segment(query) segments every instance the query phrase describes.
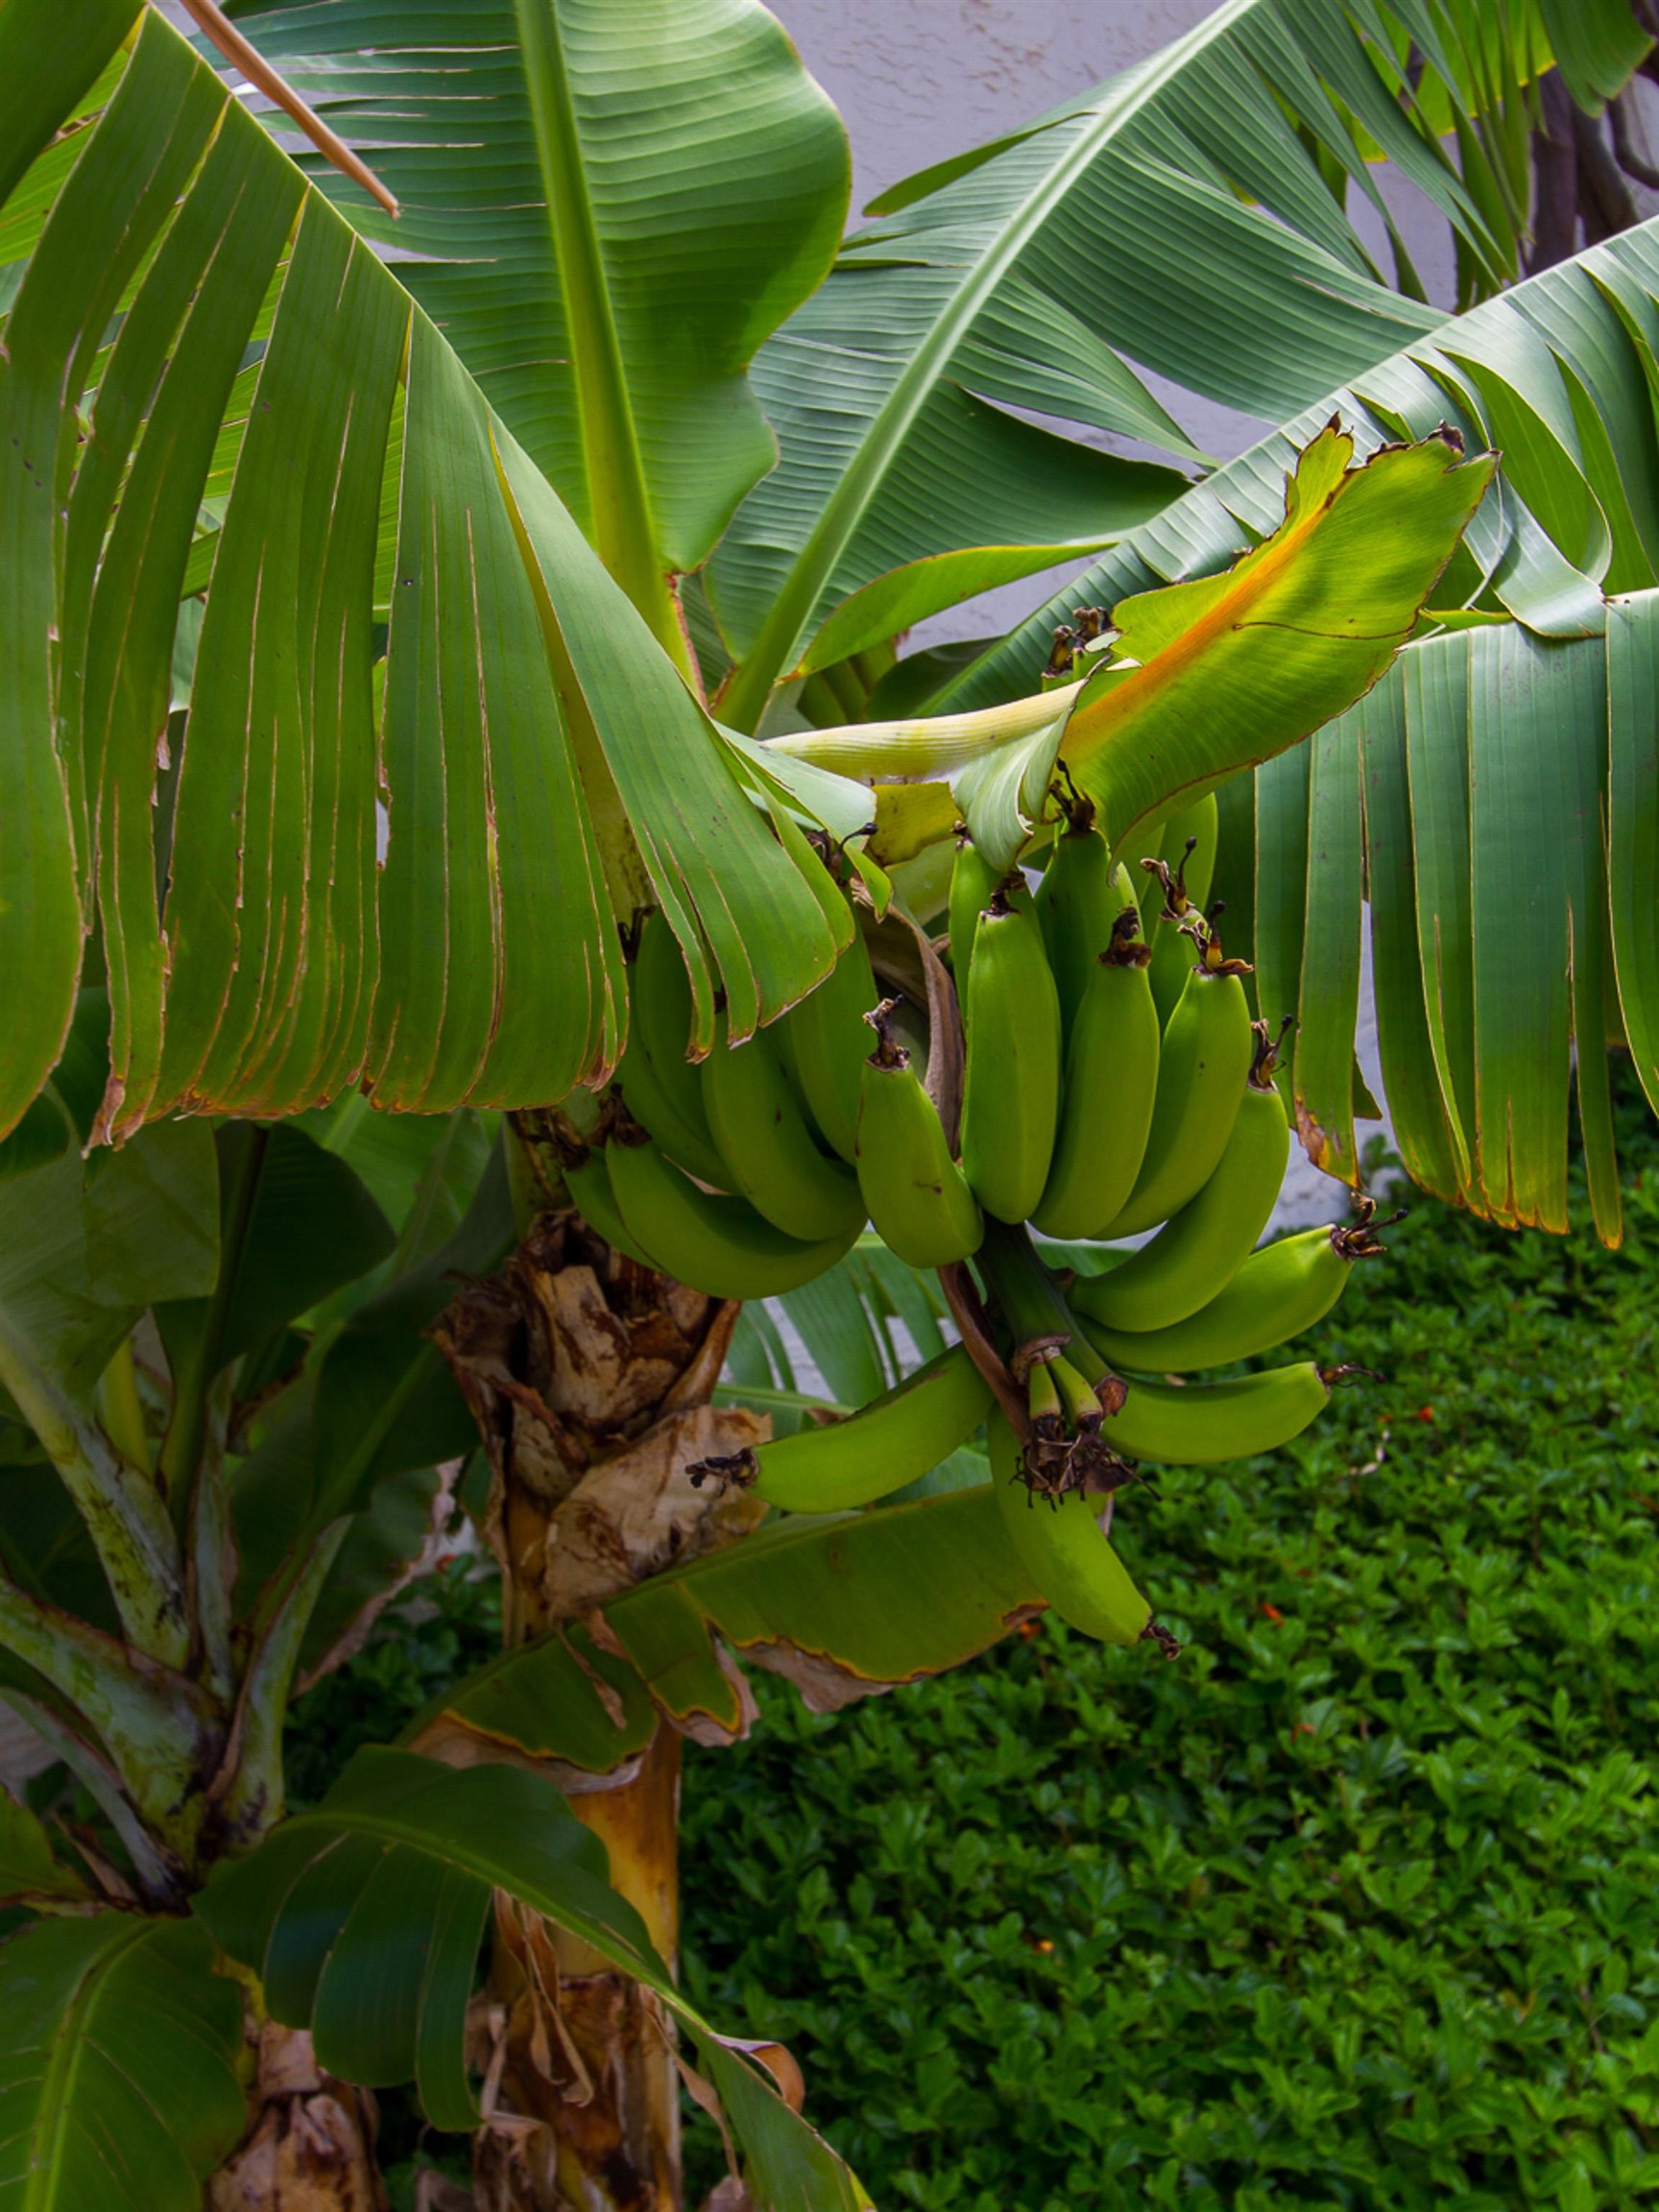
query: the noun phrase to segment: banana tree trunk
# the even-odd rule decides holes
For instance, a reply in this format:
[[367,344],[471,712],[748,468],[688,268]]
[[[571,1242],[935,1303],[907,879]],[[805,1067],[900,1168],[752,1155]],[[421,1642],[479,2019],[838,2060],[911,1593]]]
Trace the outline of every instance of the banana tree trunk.
[[[764,1425],[746,1410],[710,1405],[738,1310],[641,1267],[606,1246],[571,1210],[544,1213],[497,1276],[462,1293],[435,1334],[478,1419],[493,1473],[487,1531],[503,1568],[505,1634],[514,1643],[547,1633],[655,1574],[745,1535],[764,1510],[741,1494],[716,1498],[691,1486],[685,1470],[698,1459],[763,1441]],[[654,2000],[564,1935],[506,1905],[498,1912],[484,2053],[488,2123],[476,2140],[474,2186],[479,2212],[680,2212],[679,2080],[671,2028]],[[601,1788],[583,1773],[556,1771],[577,1815],[607,1843],[613,1882],[641,1913],[659,1950],[673,1964],[678,1936],[679,1741],[664,1722],[640,1760]],[[491,1757],[493,1747],[448,1742],[429,1747],[449,1758]]]
[[256,2050],[248,2131],[236,2152],[209,2180],[204,2199],[205,2212],[387,2212],[374,2153],[376,2114],[373,2097],[325,2073],[316,2060],[309,2034],[267,2021],[250,2031]]

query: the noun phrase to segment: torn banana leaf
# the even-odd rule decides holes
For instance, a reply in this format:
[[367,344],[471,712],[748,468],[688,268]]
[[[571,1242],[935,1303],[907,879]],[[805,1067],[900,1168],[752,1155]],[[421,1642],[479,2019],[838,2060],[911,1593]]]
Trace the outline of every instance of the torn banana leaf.
[[719,1647],[795,1682],[811,1710],[825,1710],[961,1664],[1042,1608],[1042,1601],[1001,1538],[999,1515],[988,1486],[865,1512],[823,1518],[784,1517],[753,1538],[628,1592],[587,1624],[503,1655],[451,1692],[417,1724],[413,1741],[445,1754],[459,1734],[469,1734],[498,1753],[557,1760],[589,1771],[610,1772],[645,1748],[661,1716],[697,1741],[719,1742],[746,1733],[753,1712],[737,1671],[722,1660]]

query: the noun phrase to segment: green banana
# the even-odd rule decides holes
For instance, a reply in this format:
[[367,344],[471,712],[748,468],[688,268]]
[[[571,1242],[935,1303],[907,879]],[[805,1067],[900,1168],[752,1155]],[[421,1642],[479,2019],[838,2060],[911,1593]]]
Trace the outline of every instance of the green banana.
[[693,1011],[690,986],[678,942],[661,909],[646,917],[631,973],[631,1031],[617,1074],[630,1114],[647,1129],[672,1160],[696,1177],[723,1189],[732,1188],[729,1172],[714,1143],[704,1108],[698,1068],[686,1059]]
[[1050,1168],[1058,1118],[1061,1069],[1060,1006],[1038,924],[1030,912],[1012,906],[999,887],[977,924],[964,1012],[967,1047],[962,1125],[962,1163],[970,1184],[985,1211],[1009,1223],[1028,1217],[1042,1198]]
[[837,1512],[868,1504],[920,1479],[968,1440],[984,1418],[993,1395],[963,1347],[956,1344],[847,1419],[779,1439],[733,1456],[705,1461],[689,1471],[695,1486],[703,1470],[741,1482],[762,1500],[793,1513]]
[[871,1223],[892,1251],[913,1268],[933,1268],[969,1258],[979,1246],[983,1228],[981,1210],[962,1170],[952,1159],[940,1117],[911,1066],[909,1053],[893,1040],[890,1027],[893,1000],[883,1000],[867,1020],[877,1035],[877,1046],[862,1070],[856,1157],[859,1187]]
[[959,1001],[964,1001],[979,915],[1007,873],[992,867],[976,847],[964,836],[958,843],[951,876],[948,910],[949,948],[953,979]]
[[1108,1241],[1126,1238],[1160,1224],[1186,1206],[1210,1180],[1228,1142],[1243,1094],[1255,1045],[1248,1005],[1239,977],[1244,964],[1223,960],[1217,937],[1207,936],[1201,955],[1162,1039],[1157,1091],[1144,1155],[1132,1193],[1118,1214],[1099,1226],[1096,1233]]
[[1199,1192],[1146,1244],[1094,1283],[1087,1309],[1095,1319],[1125,1332],[1160,1330],[1195,1312],[1235,1276],[1268,1224],[1283,1184],[1289,1147],[1289,1125],[1272,1076],[1276,1049],[1263,1022],[1253,1024],[1258,1041],[1245,1093],[1218,1165]]
[[863,1020],[879,997],[862,935],[856,933],[830,975],[783,1016],[775,1032],[781,1059],[825,1142],[850,1166],[855,1161],[857,1118],[862,1066],[871,1042]]
[[1146,973],[1147,949],[1137,933],[1137,911],[1132,903],[1119,911],[1108,948],[1097,956],[1071,1026],[1058,1127],[1048,1176],[1031,1217],[1039,1231],[1057,1238],[1093,1238],[1127,1202],[1142,1165],[1157,1094],[1162,1038]]
[[1095,1640],[1131,1646],[1153,1632],[1151,1610],[1099,1527],[1099,1503],[1075,1490],[1054,1499],[1037,1499],[1025,1485],[1019,1442],[1000,1408],[993,1406],[988,1420],[992,1478],[1009,1539],[1038,1594],[1066,1623]]
[[1133,1458],[1175,1465],[1222,1462],[1275,1451],[1302,1432],[1326,1407],[1337,1370],[1326,1370],[1310,1360],[1207,1385],[1178,1385],[1146,1381],[1132,1382],[1119,1410],[1107,1423],[1102,1434],[1113,1449]]
[[1174,926],[1190,912],[1203,913],[1213,878],[1218,841],[1217,803],[1212,793],[1165,823],[1162,841],[1163,861],[1148,872],[1165,894],[1156,929],[1147,928],[1152,944],[1151,984],[1161,1022],[1166,1025],[1183,992],[1194,957],[1186,932]]
[[602,1147],[591,1146],[562,1161],[562,1170],[568,1191],[584,1220],[610,1245],[639,1264],[655,1270],[656,1264],[630,1236],[622,1220],[613,1196]]
[[743,1197],[722,1197],[706,1192],[672,1165],[652,1141],[631,1142],[614,1137],[604,1152],[613,1196],[628,1236],[655,1269],[709,1295],[728,1299],[762,1298],[800,1287],[839,1261],[857,1238],[859,1224],[838,1236],[812,1241],[798,1240],[774,1227]]
[[[630,1118],[644,1127],[675,1163],[703,1182],[728,1191],[735,1187],[729,1167],[709,1136],[706,1122],[692,1123],[682,1112],[672,1092],[661,1083],[637,1020],[616,1071],[616,1082]],[[697,1081],[697,1070],[688,1066],[686,1071]]]
[[1135,888],[1127,870],[1114,866],[1106,841],[1091,823],[1089,828],[1070,826],[1061,831],[1034,900],[1059,998],[1065,1036],[1070,1038],[1097,957],[1111,945],[1121,914],[1136,903]]
[[772,1038],[764,1032],[733,1047],[726,1045],[723,1018],[716,1045],[701,1068],[702,1091],[709,1126],[727,1168],[725,1183],[741,1193],[773,1226],[805,1242],[858,1232],[866,1214],[854,1172],[821,1151],[787,1077]]
[[1152,1375],[1190,1373],[1249,1358],[1293,1339],[1317,1324],[1334,1307],[1348,1283],[1354,1262],[1383,1252],[1375,1232],[1390,1223],[1375,1221],[1375,1202],[1362,1197],[1359,1222],[1314,1229],[1268,1244],[1246,1259],[1226,1287],[1187,1319],[1154,1331],[1130,1333],[1104,1326],[1094,1312],[1116,1273],[1078,1279],[1068,1292],[1068,1304],[1097,1352],[1114,1366]]

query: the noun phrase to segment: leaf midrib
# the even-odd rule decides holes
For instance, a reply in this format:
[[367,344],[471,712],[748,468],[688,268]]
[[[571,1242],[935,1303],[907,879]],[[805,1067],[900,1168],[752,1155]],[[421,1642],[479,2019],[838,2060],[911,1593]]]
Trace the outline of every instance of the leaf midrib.
[[1030,240],[1098,152],[1191,61],[1262,4],[1263,0],[1226,0],[1214,15],[1171,46],[1128,95],[1112,105],[1040,181],[979,262],[966,275],[896,382],[820,514],[749,654],[735,672],[722,708],[726,719],[746,732],[756,727],[775,681],[788,662],[820,592],[874,497],[876,490],[961,341]]
[[661,565],[635,416],[582,146],[557,0],[514,0],[521,59],[543,192],[554,275],[560,292],[572,373],[591,540],[604,565],[628,594],[683,674],[688,674],[685,645]]

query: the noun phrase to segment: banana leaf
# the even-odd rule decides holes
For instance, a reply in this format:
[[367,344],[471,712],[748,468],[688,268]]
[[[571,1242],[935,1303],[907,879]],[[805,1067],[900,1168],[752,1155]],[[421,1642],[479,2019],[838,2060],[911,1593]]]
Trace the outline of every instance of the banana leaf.
[[618,0],[597,10],[555,0],[406,6],[402,0],[247,1],[230,12],[260,49],[349,141],[373,145],[374,165],[400,204],[396,223],[359,187],[303,152],[301,162],[365,234],[397,249],[399,276],[477,378],[480,390],[615,572],[683,570],[701,566],[741,496],[773,466],[776,445],[744,376],[757,345],[822,281],[838,246],[850,183],[849,149],[838,118],[770,13],[752,0]]
[[[1601,0],[1575,12],[1468,0],[1429,8],[1408,0],[1233,0],[1158,54],[1022,130],[896,187],[871,209],[880,220],[850,240],[830,282],[760,350],[754,382],[781,440],[781,467],[749,495],[711,563],[709,592],[738,667],[723,698],[728,721],[754,728],[774,682],[810,660],[815,635],[855,592],[908,576],[912,620],[926,602],[926,564],[962,547],[1053,541],[1056,482],[1070,464],[1072,535],[1092,508],[1107,524],[1151,483],[1120,475],[1115,500],[1092,452],[1035,430],[1026,410],[1195,459],[1191,445],[1136,372],[1148,369],[1182,390],[1277,420],[1433,325],[1370,167],[1384,155],[1452,225],[1471,299],[1515,275],[1527,200],[1527,85],[1552,59],[1551,34],[1597,58],[1574,75],[1581,98],[1599,105],[1608,74],[1633,68],[1647,45],[1623,0]],[[1393,251],[1390,290],[1344,208],[1344,192],[1381,219]],[[1440,137],[1458,117],[1460,174]],[[1408,40],[1422,71],[1401,68]]]
[[[757,814],[728,747],[434,324],[157,12],[108,0],[77,14],[82,51],[57,74],[61,26],[46,0],[10,0],[0,14],[0,137],[36,200],[44,161],[55,188],[6,319],[0,383],[0,541],[14,587],[0,609],[0,708],[12,736],[0,768],[0,972],[17,979],[0,1033],[0,1135],[16,1122],[62,1049],[88,926],[101,925],[111,996],[111,1073],[94,1135],[107,1138],[183,1108],[273,1116],[313,1105],[366,1077],[379,1105],[425,1111],[544,1101],[614,1063],[627,1021],[617,924],[646,901],[665,905],[692,966],[704,1032],[723,988],[735,1036],[782,1010],[826,969],[847,922],[814,856]],[[201,581],[207,594],[181,758],[156,764],[169,726],[179,597]],[[51,142],[134,25],[124,67],[66,171]],[[204,499],[217,527],[197,537]]]
[[1651,770],[1655,595],[1659,590],[1659,223],[1649,222],[1555,267],[1443,326],[1248,451],[1143,533],[1096,562],[1019,630],[931,696],[929,709],[964,710],[1021,692],[1056,615],[1085,598],[1110,607],[1153,580],[1222,571],[1269,521],[1298,438],[1334,406],[1363,452],[1448,422],[1469,440],[1502,445],[1502,467],[1433,601],[1436,614],[1378,689],[1320,735],[1310,758],[1274,761],[1230,809],[1231,875],[1251,878],[1256,987],[1264,1014],[1295,1013],[1287,1073],[1306,1142],[1320,1164],[1350,1180],[1358,1172],[1351,1051],[1367,899],[1382,1070],[1402,1159],[1423,1186],[1506,1224],[1567,1227],[1569,1122],[1575,1095],[1594,1220],[1610,1242],[1622,1230],[1601,1043],[1623,1043],[1650,1102],[1659,1107],[1659,941],[1652,923],[1659,789]]
[[781,1517],[752,1539],[639,1586],[602,1608],[602,1628],[573,1629],[502,1655],[435,1703],[411,1730],[413,1741],[438,1748],[459,1732],[488,1746],[601,1772],[613,1771],[648,1743],[661,1716],[699,1742],[719,1743],[745,1734],[753,1715],[739,1676],[717,1657],[716,1642],[738,1657],[793,1680],[812,1710],[826,1710],[962,1664],[1041,1609],[1043,1601],[1007,1548],[996,1501],[983,1481],[975,1486],[852,1515]]
[[[315,172],[364,232],[414,252],[406,279],[604,552],[609,522],[589,485],[619,475],[642,486],[660,557],[691,566],[719,534],[713,495],[751,399],[713,437],[705,381],[720,335],[725,373],[756,357],[750,382],[781,444],[781,466],[755,485],[714,556],[709,589],[737,666],[725,718],[751,730],[779,678],[818,667],[966,595],[1135,526],[1180,490],[1179,474],[1058,435],[1036,416],[1150,444],[1188,468],[1203,459],[1139,372],[1256,412],[1282,415],[1433,324],[1374,171],[1385,157],[1452,227],[1469,298],[1514,275],[1526,212],[1529,86],[1558,54],[1575,95],[1591,109],[1630,74],[1647,45],[1623,0],[1234,0],[1147,61],[1018,130],[893,187],[814,292],[846,176],[828,115],[804,74],[756,29],[758,8],[647,0],[592,12],[564,5],[404,10],[390,0],[247,0],[235,12],[348,139],[366,145],[404,204],[395,230],[354,184]],[[1381,223],[1390,248],[1380,269],[1344,204],[1344,190]],[[614,433],[607,458],[577,434],[579,391]],[[663,522],[691,481],[701,528],[675,536]],[[656,344],[659,305],[680,309],[671,349]],[[566,310],[604,300],[586,330]],[[735,295],[752,303],[736,338]]]
[[242,1993],[235,1980],[215,1973],[213,1946],[199,1924],[106,1911],[84,1917],[45,1919],[25,1927],[0,1945],[0,2201],[36,2212],[69,2212],[120,2207],[126,2212],[199,2212],[204,2181],[237,2143],[247,2110],[236,2066],[243,2046]]
[[648,1986],[691,2040],[746,2153],[757,2200],[812,2212],[858,2212],[870,2202],[853,2176],[734,2043],[721,2036],[681,1994],[634,1909],[609,1887],[604,1845],[572,1816],[560,1791],[542,1776],[500,1764],[457,1771],[405,1751],[362,1750],[319,1807],[290,1818],[240,1862],[221,1869],[199,1904],[202,1916],[225,1948],[257,1973],[276,2017],[311,2030],[321,2062],[350,2080],[375,2086],[415,2079],[428,2117],[449,2130],[475,2127],[479,2114],[465,2065],[466,2016],[493,1892],[502,1892],[579,1936],[612,1965]]

